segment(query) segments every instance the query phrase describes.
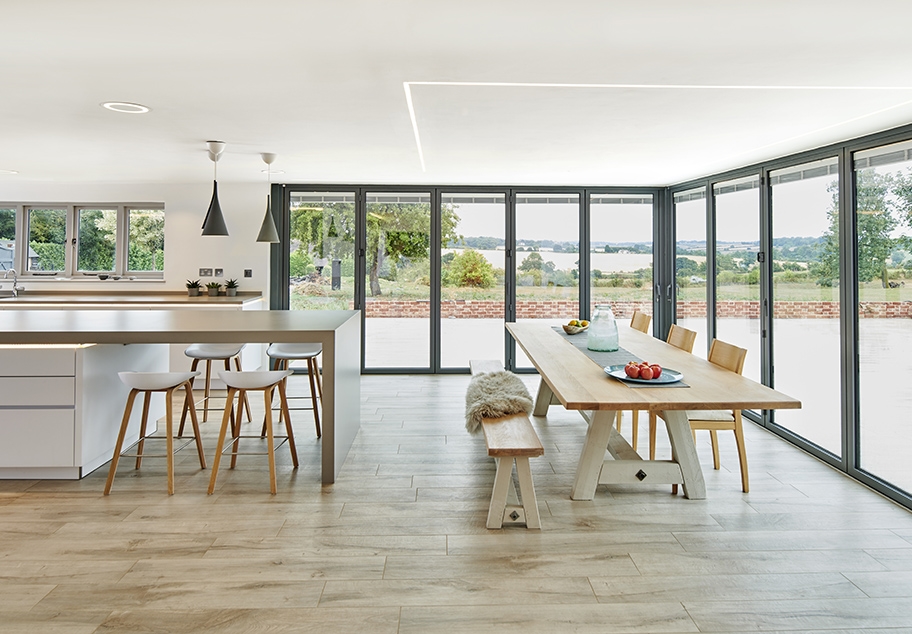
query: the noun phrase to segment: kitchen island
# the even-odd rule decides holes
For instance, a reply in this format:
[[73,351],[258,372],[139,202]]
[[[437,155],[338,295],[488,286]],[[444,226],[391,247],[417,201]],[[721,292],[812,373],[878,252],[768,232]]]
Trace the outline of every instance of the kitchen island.
[[[70,408],[66,403],[45,407],[30,401],[21,404],[13,395],[27,388],[37,394],[43,389],[34,382],[48,376],[47,364],[36,363],[44,374],[35,373],[35,361],[26,361],[32,353],[46,354],[47,346],[66,346],[80,354],[97,346],[124,351],[124,347],[136,346],[144,360],[141,368],[126,366],[117,370],[167,370],[166,353],[156,362],[149,348],[167,344],[213,343],[321,343],[323,350],[323,388],[322,482],[333,483],[359,428],[361,324],[359,311],[220,311],[215,319],[211,310],[0,310],[0,367],[4,368],[0,381],[0,445],[8,441],[30,443],[37,450],[45,442],[25,429],[36,418],[28,414],[29,410]],[[118,427],[117,415],[112,422],[103,417],[83,415],[91,403],[103,401],[116,411],[121,410],[127,394],[116,389],[120,383],[113,369],[108,369],[109,375],[88,393],[77,387],[83,379],[72,375],[76,395],[73,400],[74,421],[70,433],[61,428],[60,434],[72,433],[75,437],[74,448],[90,432],[97,438],[98,425]],[[27,465],[10,466],[0,462],[0,477],[42,477]],[[101,464],[80,463],[86,459],[74,452],[72,470],[80,478]],[[112,433],[106,455],[111,456],[116,434]],[[58,383],[57,389],[67,391],[69,382]],[[58,470],[43,477],[64,477]],[[70,374],[60,374],[52,378],[70,378]],[[97,377],[98,371],[94,366],[91,373]]]

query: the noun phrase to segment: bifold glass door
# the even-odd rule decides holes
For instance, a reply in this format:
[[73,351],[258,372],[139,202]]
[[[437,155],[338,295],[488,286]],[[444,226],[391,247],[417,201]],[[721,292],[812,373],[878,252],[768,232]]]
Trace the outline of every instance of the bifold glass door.
[[[515,262],[516,298],[515,305],[516,321],[533,321],[554,326],[558,326],[580,316],[579,277],[579,239],[580,195],[576,193],[521,193],[516,195],[515,218]],[[531,368],[532,364],[521,349],[516,347],[516,368]]]
[[699,188],[674,194],[675,230],[675,274],[676,292],[675,323],[697,333],[694,348],[695,353],[702,355],[708,350],[707,332],[708,314],[707,284],[710,277],[707,272],[706,197],[706,188]]
[[496,359],[504,363],[505,316],[506,193],[468,193],[444,191],[441,196],[441,229],[444,235],[441,253],[440,280],[440,368],[468,368],[471,359]]
[[610,304],[616,319],[627,322],[635,310],[653,315],[653,195],[605,194],[591,194],[589,206],[590,315],[596,304]]
[[840,356],[841,352],[840,323],[838,223],[838,159],[834,157],[770,172],[772,251],[772,341],[773,387],[802,401],[802,410],[780,410],[772,413],[774,422],[837,456],[841,456]]
[[[430,349],[431,249],[436,248],[431,239],[432,212],[430,192],[366,192],[366,225],[364,331],[364,350],[365,368],[403,368],[426,369],[431,366]],[[447,227],[447,236],[456,237],[452,227]]]
[[748,350],[743,371],[744,376],[759,382],[761,377],[760,268],[757,258],[760,247],[760,220],[759,175],[714,184],[716,238],[714,243],[716,271],[715,285],[716,299],[716,338]]
[[908,426],[908,415],[912,401],[909,379],[912,374],[912,293],[912,141],[854,153],[855,222],[857,265],[858,328],[859,468],[906,491],[912,491],[912,438]]

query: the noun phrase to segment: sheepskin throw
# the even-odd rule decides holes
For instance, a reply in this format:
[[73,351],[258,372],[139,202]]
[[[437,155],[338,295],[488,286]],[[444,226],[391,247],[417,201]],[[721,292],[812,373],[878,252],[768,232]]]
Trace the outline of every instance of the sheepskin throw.
[[482,418],[495,418],[518,413],[532,413],[533,401],[523,382],[514,373],[507,371],[495,371],[474,376],[470,382],[466,395],[466,429],[471,433],[476,433],[480,430]]

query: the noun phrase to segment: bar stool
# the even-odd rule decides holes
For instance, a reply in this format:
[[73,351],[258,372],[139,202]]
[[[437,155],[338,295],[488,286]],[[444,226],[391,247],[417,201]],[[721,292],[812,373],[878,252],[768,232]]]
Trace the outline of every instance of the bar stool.
[[136,396],[140,393],[144,394],[143,408],[136,454],[123,454],[129,457],[136,457],[136,469],[140,468],[144,452],[144,444],[146,439],[161,439],[161,436],[146,435],[151,396],[152,392],[164,392],[166,404],[166,453],[147,457],[167,457],[168,494],[172,495],[174,491],[173,454],[189,444],[190,439],[175,450],[173,440],[173,395],[180,387],[185,390],[185,409],[189,411],[201,468],[206,468],[205,458],[201,441],[197,416],[192,393],[192,379],[200,372],[119,372],[120,380],[131,389],[127,401],[104,490],[104,496],[109,494],[113,483]]
[[[276,371],[219,371],[219,376],[229,388],[208,490],[209,495],[214,492],[221,457],[225,449],[227,431],[230,423],[232,430],[231,468],[235,468],[240,438],[262,438],[262,436],[244,436],[240,434],[240,425],[239,416],[234,416],[234,397],[238,397],[239,407],[247,391],[263,391],[266,406],[265,435],[267,442],[267,453],[269,464],[271,493],[275,494],[277,489],[275,463],[275,437],[273,430],[271,404],[274,391],[278,388],[280,403],[284,415],[286,436],[277,437],[288,442],[294,467],[299,467],[292,427],[286,397],[284,380],[293,372],[287,369]],[[262,455],[262,451],[255,454]]]
[[[203,402],[203,422],[207,422],[209,409],[208,402],[210,395],[211,369],[213,361],[223,361],[225,371],[231,371],[230,362],[233,358],[236,371],[241,371],[239,355],[246,344],[192,344],[185,349],[184,354],[192,359],[191,372],[196,372],[200,361],[206,361],[205,388]],[[182,413],[178,436],[182,436],[187,411],[186,404]],[[244,402],[248,421],[252,420],[249,405],[245,398]]]
[[318,393],[321,400],[323,396],[317,357],[322,351],[322,345],[306,343],[297,344],[285,343],[273,343],[267,349],[266,354],[276,362],[275,370],[288,370],[291,361],[298,360],[307,360],[308,377],[310,382],[310,395],[315,424],[317,438],[321,438],[321,430],[319,408],[316,397]]

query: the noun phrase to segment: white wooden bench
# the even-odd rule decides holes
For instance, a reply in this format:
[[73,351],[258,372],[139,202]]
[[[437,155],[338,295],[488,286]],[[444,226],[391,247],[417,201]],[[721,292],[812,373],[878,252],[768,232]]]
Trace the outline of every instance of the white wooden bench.
[[[541,525],[530,465],[529,458],[543,455],[544,449],[527,414],[518,414],[495,418],[486,418],[481,421],[489,456],[494,458],[496,465],[496,475],[486,525],[488,529],[500,529],[505,524],[525,524],[527,528],[540,529]],[[471,375],[504,370],[500,362],[493,360],[470,360]],[[521,501],[517,497],[512,477],[514,463],[516,467]]]

